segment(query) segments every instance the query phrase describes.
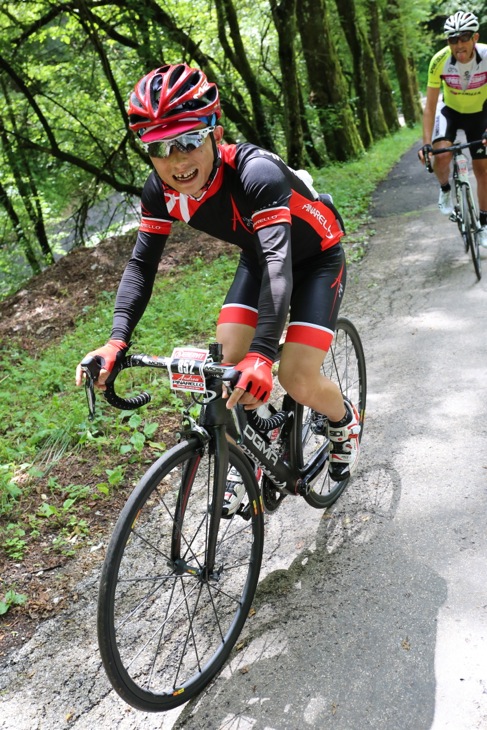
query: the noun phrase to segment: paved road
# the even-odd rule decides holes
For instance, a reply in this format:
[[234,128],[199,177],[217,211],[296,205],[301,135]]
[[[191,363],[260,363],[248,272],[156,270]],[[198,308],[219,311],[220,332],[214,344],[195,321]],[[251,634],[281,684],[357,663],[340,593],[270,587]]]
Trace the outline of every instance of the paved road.
[[411,152],[407,153],[374,197],[375,233],[363,262],[351,268],[343,313],[352,317],[362,333],[368,364],[369,384],[368,415],[358,476],[330,513],[322,514],[290,497],[268,522],[265,570],[255,603],[256,611],[244,630],[245,646],[198,702],[170,715],[150,715],[130,709],[111,692],[100,665],[94,639],[94,605],[98,575],[97,570],[80,584],[78,603],[63,616],[44,624],[30,642],[3,666],[0,676],[0,729],[9,730],[73,728],[77,730],[176,729],[197,730],[481,730],[487,729],[487,590],[485,559],[487,544],[487,391],[485,323],[487,315],[487,259],[484,280],[477,284],[472,264],[463,251],[456,228],[436,210],[436,189]]

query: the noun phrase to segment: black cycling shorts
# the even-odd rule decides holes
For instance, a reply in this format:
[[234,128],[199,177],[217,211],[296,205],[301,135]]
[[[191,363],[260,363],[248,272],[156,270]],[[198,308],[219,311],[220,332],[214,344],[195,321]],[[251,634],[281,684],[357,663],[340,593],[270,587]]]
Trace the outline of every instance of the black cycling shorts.
[[[468,142],[480,140],[487,127],[487,109],[485,108],[480,112],[467,114],[458,112],[444,105],[437,115],[435,121],[433,135],[433,142],[439,141],[445,139],[454,144],[459,129],[464,131]],[[484,145],[480,149],[470,148],[470,151],[472,159],[482,159],[486,157],[487,153],[487,149]]]
[[[346,284],[346,267],[344,251],[339,243],[319,255],[302,263],[293,270],[293,289],[291,297],[289,321],[285,341],[307,345],[328,351],[333,338],[337,319]],[[229,323],[245,324],[255,328],[258,320],[258,303],[261,281],[258,269],[242,256],[219,316],[218,324]]]

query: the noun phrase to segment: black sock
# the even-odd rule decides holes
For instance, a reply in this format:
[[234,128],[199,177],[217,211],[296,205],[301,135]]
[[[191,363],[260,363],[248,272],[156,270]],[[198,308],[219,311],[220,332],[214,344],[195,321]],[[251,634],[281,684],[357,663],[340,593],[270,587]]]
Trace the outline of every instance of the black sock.
[[444,185],[441,185],[441,190],[446,193],[451,191],[451,186],[449,182]]
[[332,427],[336,428],[339,428],[344,426],[348,424],[352,419],[352,414],[346,406],[346,412],[344,417],[338,422],[334,422],[330,420],[329,419],[329,423]]
[[481,227],[487,226],[487,211],[480,210],[479,213],[479,220]]

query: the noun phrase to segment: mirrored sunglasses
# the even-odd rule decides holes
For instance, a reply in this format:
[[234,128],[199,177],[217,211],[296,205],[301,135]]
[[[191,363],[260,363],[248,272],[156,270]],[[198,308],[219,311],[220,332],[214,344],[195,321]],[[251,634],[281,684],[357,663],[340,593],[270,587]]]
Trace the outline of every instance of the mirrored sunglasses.
[[460,42],[465,43],[471,40],[473,36],[473,32],[466,32],[459,34],[448,38],[448,43],[453,44],[457,44],[460,40]]
[[210,133],[214,131],[215,126],[210,126],[205,128],[185,133],[178,136],[172,139],[165,139],[145,144],[143,144],[149,156],[159,158],[166,158],[171,154],[172,146],[176,147],[179,151],[187,153],[192,151],[197,148],[201,147]]

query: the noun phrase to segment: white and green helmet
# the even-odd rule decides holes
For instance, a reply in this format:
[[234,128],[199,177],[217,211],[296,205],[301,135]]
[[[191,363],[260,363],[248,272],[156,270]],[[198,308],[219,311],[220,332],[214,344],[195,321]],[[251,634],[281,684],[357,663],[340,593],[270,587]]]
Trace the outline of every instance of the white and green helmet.
[[444,31],[448,38],[465,32],[471,32],[476,33],[479,29],[479,22],[477,17],[473,13],[469,12],[459,11],[449,17],[448,17],[444,25]]

